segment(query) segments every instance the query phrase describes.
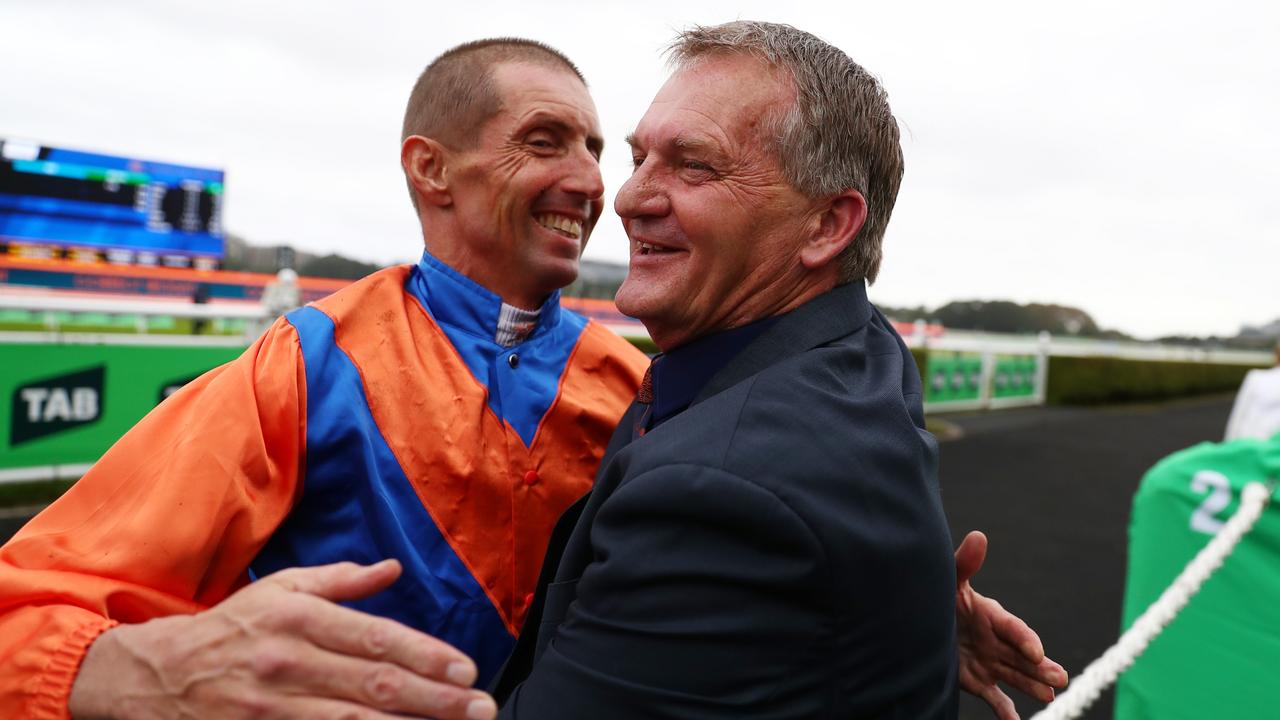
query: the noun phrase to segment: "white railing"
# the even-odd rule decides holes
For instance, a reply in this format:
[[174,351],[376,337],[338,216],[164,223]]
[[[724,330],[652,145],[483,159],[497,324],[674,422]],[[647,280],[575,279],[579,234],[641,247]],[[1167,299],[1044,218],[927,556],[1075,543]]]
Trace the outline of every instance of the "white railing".
[[246,347],[254,340],[245,334],[220,334],[198,335],[53,331],[0,331],[0,343],[17,344],[109,345],[130,346],[234,347]]
[[[197,344],[227,344],[226,340],[242,344],[259,334],[270,318],[266,309],[258,303],[223,302],[195,303],[188,301],[75,297],[50,294],[0,294],[0,310],[18,310],[41,315],[41,320],[46,332],[2,333],[8,342],[52,342],[59,341],[110,344],[147,344],[152,341],[132,339],[117,334],[70,331],[63,332],[59,314],[68,313],[131,317],[135,319],[133,329],[143,336],[149,331],[151,318],[174,318],[217,321],[226,320],[246,322],[246,331],[243,335],[205,336],[184,336],[166,335],[160,343],[189,344],[188,340],[197,340]],[[29,336],[21,341],[13,336]]]
[[263,319],[266,311],[256,303],[213,302],[204,304],[176,301],[109,299],[91,299],[53,295],[31,294],[14,295],[0,294],[0,310],[23,310],[31,312],[55,312],[90,313],[112,315],[135,315],[151,317],[163,316],[196,319]]
[[[1048,362],[1050,356],[1105,357],[1145,361],[1175,361],[1214,364],[1241,365],[1269,365],[1272,360],[1270,353],[1229,349],[1207,349],[1138,342],[1052,336],[1045,331],[1035,335],[1000,334],[963,331],[948,331],[942,334],[929,334],[925,323],[917,322],[912,332],[903,335],[908,347],[980,355],[982,359],[979,393],[976,398],[927,401],[924,408],[929,412],[963,411],[1043,404],[1046,398]],[[994,396],[991,383],[996,357],[1001,356],[1036,356],[1036,366],[1033,393],[1003,398]],[[931,375],[926,382],[934,380]]]
[[[951,330],[934,337],[927,336],[924,323],[917,323],[915,333],[903,333],[908,347],[1002,355],[1093,356],[1145,360],[1179,361],[1220,364],[1267,365],[1273,360],[1269,352],[1226,349],[1207,349],[1149,343],[1055,336],[1044,333],[1037,335],[1001,334]],[[0,291],[0,310],[22,310],[44,314],[46,330],[58,330],[57,313],[88,313],[137,317],[137,332],[147,333],[147,319],[155,317],[248,321],[253,335],[271,318],[259,303],[226,301],[198,304],[186,301],[76,297],[39,293],[6,294]],[[642,326],[622,325],[610,328],[627,338],[648,337]]]
[[74,480],[78,479],[88,472],[92,464],[88,463],[77,463],[55,465],[6,469],[0,469],[0,485],[60,480]]
[[1058,336],[1042,333],[1035,335],[1021,335],[950,330],[939,336],[929,338],[923,331],[903,336],[908,346],[971,352],[993,352],[1001,354],[1036,354],[1042,351],[1051,356],[1096,357],[1112,357],[1137,360],[1178,361],[1215,364],[1268,365],[1274,361],[1270,352],[1219,348],[1199,348],[1141,342]]

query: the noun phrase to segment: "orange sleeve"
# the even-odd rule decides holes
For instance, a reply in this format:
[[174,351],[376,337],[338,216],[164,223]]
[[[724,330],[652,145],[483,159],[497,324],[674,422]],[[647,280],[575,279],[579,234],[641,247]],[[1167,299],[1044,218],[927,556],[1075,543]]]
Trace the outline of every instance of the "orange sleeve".
[[158,616],[196,612],[219,602],[247,582],[247,566],[290,510],[299,491],[305,451],[305,374],[296,331],[282,318],[238,359],[205,374],[158,406],[114,445],[63,497],[43,511],[0,549],[0,691],[0,717],[67,718],[67,701],[77,669],[89,645],[101,632],[117,624],[144,621]]

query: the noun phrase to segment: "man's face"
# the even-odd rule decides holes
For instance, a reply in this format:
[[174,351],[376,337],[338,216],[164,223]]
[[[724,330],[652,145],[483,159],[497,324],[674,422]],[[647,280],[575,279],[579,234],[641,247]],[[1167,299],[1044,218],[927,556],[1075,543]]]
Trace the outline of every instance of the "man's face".
[[603,207],[603,185],[598,162],[603,144],[595,106],[583,83],[567,69],[516,62],[498,65],[493,71],[494,88],[501,100],[501,110],[481,127],[476,147],[452,154],[447,166],[459,237],[455,237],[450,264],[512,304],[530,309],[537,307],[551,292],[572,282],[577,277],[579,257]]
[[738,326],[792,309],[805,277],[798,252],[806,228],[813,222],[813,203],[788,184],[767,134],[768,120],[790,106],[794,92],[788,83],[755,59],[733,55],[707,58],[678,71],[661,89],[630,139],[635,171],[616,196],[615,205],[630,240],[631,268],[615,299],[620,310],[643,321],[659,346],[668,350],[709,333]]

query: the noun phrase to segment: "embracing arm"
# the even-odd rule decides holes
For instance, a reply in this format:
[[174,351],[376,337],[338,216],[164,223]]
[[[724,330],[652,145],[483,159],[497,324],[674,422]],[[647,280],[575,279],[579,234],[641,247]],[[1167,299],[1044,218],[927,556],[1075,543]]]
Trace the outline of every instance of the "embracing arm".
[[9,669],[0,676],[0,716],[65,717],[67,697],[82,656],[99,634],[119,623],[135,623],[165,615],[194,612],[223,599],[246,581],[245,567],[291,505],[303,454],[303,372],[292,327],[279,323],[237,360],[207,373],[161,404],[122,438],[64,496],[32,520],[0,550],[0,661]]
[[67,494],[34,519],[0,550],[0,699],[0,717],[85,718],[250,717],[281,713],[303,716],[384,717],[370,707],[445,718],[492,716],[494,704],[484,694],[465,689],[475,678],[475,665],[460,652],[419,632],[333,604],[375,593],[397,579],[400,565],[390,561],[362,569],[349,563],[284,571],[248,585],[247,567],[295,502],[303,466],[305,443],[305,375],[295,329],[282,319],[238,359],[204,375],[171,397],[127,433]]
[[956,605],[961,688],[986,701],[1000,720],[1017,720],[1018,715],[1012,701],[997,684],[1001,681],[1045,703],[1053,701],[1054,689],[1066,687],[1067,674],[1061,665],[1046,657],[1039,637],[1025,622],[1002,607],[996,600],[983,596],[972,587],[970,580],[983,565],[988,541],[983,533],[974,531],[969,533],[956,551],[957,590]]
[[67,705],[76,720],[199,718],[359,718],[363,720],[391,720],[402,713],[448,720],[487,720],[497,712],[491,697],[468,688],[477,676],[476,665],[461,652],[438,640],[397,623],[340,606],[335,601],[358,599],[383,590],[399,576],[399,562],[390,559],[365,568],[349,563],[283,570],[249,585],[208,610],[191,615],[172,615],[137,624],[119,625],[98,637],[84,658]]

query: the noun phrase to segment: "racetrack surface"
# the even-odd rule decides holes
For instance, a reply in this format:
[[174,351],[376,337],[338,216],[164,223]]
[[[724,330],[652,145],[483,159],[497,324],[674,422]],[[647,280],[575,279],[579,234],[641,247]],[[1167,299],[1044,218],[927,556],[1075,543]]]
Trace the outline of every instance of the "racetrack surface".
[[[970,529],[982,529],[992,541],[986,562],[974,586],[1028,621],[1039,633],[1050,655],[1075,675],[1118,638],[1125,573],[1128,518],[1132,496],[1144,472],[1160,458],[1201,441],[1220,439],[1230,407],[1230,395],[1160,404],[1096,408],[1045,407],[944,417],[962,436],[942,442],[941,475],[944,499],[956,543]],[[985,720],[993,716],[982,702],[962,696],[961,720]],[[1084,717],[1097,720],[1111,717],[1112,693],[1108,691]],[[27,518],[26,513],[13,517],[0,514],[0,541],[7,539]],[[1036,702],[1014,695],[1024,719],[1040,708]]]
[[[1048,653],[1076,676],[1118,638],[1126,568],[1127,528],[1132,497],[1144,472],[1165,455],[1205,440],[1221,440],[1232,397],[1216,396],[1161,404],[1090,408],[1037,408],[945,417],[962,431],[962,437],[941,444],[941,478],[945,504],[956,543],[971,529],[982,529],[991,540],[986,563],[973,582],[981,593],[995,598],[1038,631]],[[983,703],[965,695],[961,701],[961,720],[986,720],[993,716]],[[1112,717],[1113,692],[1109,691],[1082,717],[1098,720]],[[1044,706],[1014,694],[1020,714],[1025,719]]]

